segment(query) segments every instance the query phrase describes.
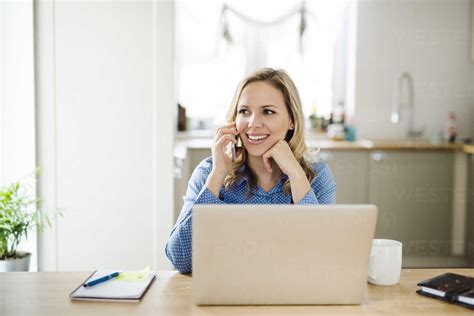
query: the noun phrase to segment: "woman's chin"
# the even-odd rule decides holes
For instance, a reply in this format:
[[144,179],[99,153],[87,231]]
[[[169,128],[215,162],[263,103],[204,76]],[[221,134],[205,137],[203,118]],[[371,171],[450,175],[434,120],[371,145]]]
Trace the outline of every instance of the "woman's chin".
[[260,157],[264,155],[268,149],[266,148],[247,148],[247,152],[249,156],[256,157]]
[[251,156],[256,157],[260,157],[264,155],[273,146],[278,140],[271,139],[267,139],[264,143],[258,144],[259,145],[255,144],[248,143],[250,144],[245,144],[245,147],[248,155]]

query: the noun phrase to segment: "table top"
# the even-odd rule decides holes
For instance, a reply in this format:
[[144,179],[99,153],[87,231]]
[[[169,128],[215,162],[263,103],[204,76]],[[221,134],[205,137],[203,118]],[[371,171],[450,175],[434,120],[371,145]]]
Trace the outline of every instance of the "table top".
[[405,315],[409,314],[428,315],[473,315],[473,311],[469,309],[416,294],[415,291],[419,288],[416,284],[420,281],[447,272],[451,272],[474,277],[474,269],[403,269],[400,283],[393,286],[379,286],[367,284],[364,301],[361,305],[339,306],[322,305],[316,306],[197,306],[192,304],[191,297],[191,289],[192,277],[188,275],[182,275],[174,271],[157,271],[157,278],[141,302],[137,303],[103,302],[73,301],[69,300],[69,293],[89,276],[91,272],[22,272],[0,273],[0,315],[115,315],[213,315],[220,314],[257,315],[279,315],[324,314],[349,315],[388,314]]

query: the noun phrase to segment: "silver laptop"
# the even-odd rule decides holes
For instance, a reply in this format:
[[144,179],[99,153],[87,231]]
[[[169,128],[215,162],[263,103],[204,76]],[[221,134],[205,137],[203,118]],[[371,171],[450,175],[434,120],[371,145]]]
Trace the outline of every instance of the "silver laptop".
[[360,304],[363,300],[367,282],[367,276],[371,244],[375,231],[378,208],[373,205],[255,205],[227,204],[225,205],[195,205],[193,209],[193,258],[192,295],[194,303],[200,305],[333,304]]

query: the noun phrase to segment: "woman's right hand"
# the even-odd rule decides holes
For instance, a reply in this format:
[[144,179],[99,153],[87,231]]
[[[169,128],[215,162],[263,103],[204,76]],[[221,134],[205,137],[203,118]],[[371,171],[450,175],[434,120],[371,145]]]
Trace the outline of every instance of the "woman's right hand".
[[236,136],[239,134],[236,128],[236,123],[234,122],[227,125],[221,127],[217,129],[213,142],[212,148],[212,172],[219,175],[223,179],[229,174],[232,169],[233,163],[232,156],[226,150],[228,144],[236,144],[237,142]]

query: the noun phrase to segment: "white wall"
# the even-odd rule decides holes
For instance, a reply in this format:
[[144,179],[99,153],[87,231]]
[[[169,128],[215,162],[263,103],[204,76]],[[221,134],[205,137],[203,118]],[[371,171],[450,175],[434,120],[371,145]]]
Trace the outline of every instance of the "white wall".
[[[0,185],[6,185],[22,179],[33,185],[33,172],[35,168],[35,144],[34,75],[33,20],[33,0],[18,2],[0,1],[0,131]],[[36,236],[33,231],[19,246],[19,250],[32,252],[30,270],[34,272],[37,268],[36,261]],[[29,193],[34,196],[35,190],[34,185]]]
[[425,126],[425,136],[429,138],[438,133],[442,129],[450,111],[457,112],[459,137],[474,136],[473,124],[474,98],[474,62],[470,59],[471,33],[471,20],[470,0],[415,0],[411,1],[393,0],[376,1],[362,0],[358,5],[356,76],[356,123],[359,138],[386,139],[404,138],[408,128],[406,115],[398,125],[390,124],[390,116],[392,108],[392,95],[395,82],[401,72],[407,71],[413,75],[415,91],[415,127]]
[[175,126],[174,63],[174,5],[173,1],[90,1],[84,2],[39,0],[36,13],[37,22],[38,100],[38,160],[45,172],[40,184],[40,193],[47,205],[61,209],[65,216],[57,219],[57,229],[40,235],[40,270],[92,270],[97,268],[138,269],[150,264],[154,269],[168,269],[169,265],[164,255],[164,247],[173,224],[173,160],[172,152]]

